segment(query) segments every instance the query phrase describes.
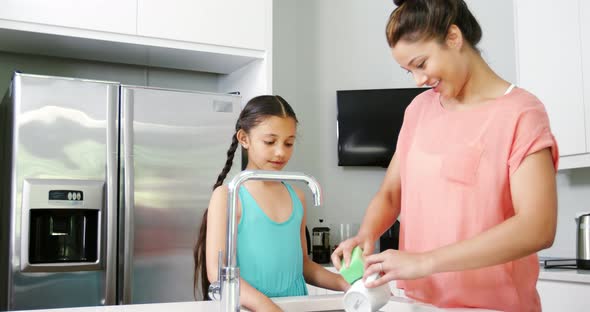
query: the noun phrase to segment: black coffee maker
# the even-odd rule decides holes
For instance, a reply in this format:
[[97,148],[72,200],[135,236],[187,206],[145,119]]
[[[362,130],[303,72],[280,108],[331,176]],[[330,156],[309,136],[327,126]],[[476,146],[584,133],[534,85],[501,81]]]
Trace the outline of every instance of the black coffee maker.
[[314,227],[312,231],[312,258],[314,262],[322,264],[329,263],[330,261],[330,231],[329,227]]

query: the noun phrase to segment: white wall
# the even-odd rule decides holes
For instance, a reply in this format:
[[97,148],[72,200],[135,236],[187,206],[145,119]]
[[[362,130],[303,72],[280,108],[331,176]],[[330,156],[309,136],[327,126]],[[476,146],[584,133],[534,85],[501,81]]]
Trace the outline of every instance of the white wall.
[[[381,168],[355,167],[337,167],[336,112],[336,91],[346,89],[364,89],[410,87],[416,86],[411,77],[397,65],[391,56],[385,37],[385,24],[394,6],[391,0],[364,1],[350,0],[274,0],[274,50],[273,77],[274,93],[285,95],[298,113],[301,123],[299,140],[290,169],[307,172],[317,177],[324,189],[325,205],[319,209],[308,208],[308,222],[310,228],[318,225],[318,218],[324,218],[327,224],[338,223],[360,223],[367,205],[381,183],[385,170]],[[516,81],[512,1],[467,0],[468,4],[480,22],[484,33],[480,48],[484,57],[497,72],[507,80]]]

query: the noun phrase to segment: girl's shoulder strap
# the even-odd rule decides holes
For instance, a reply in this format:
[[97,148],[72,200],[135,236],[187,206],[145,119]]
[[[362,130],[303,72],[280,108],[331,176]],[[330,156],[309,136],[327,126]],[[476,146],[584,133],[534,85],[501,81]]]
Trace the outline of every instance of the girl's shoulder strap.
[[288,183],[283,181],[282,183],[283,183],[289,192],[292,197],[294,196],[298,198],[297,193],[293,187]]
[[293,187],[289,184],[285,182],[282,182],[286,187],[289,192],[293,203],[293,207],[296,208],[300,208],[302,212],[303,210],[303,205],[297,193]]

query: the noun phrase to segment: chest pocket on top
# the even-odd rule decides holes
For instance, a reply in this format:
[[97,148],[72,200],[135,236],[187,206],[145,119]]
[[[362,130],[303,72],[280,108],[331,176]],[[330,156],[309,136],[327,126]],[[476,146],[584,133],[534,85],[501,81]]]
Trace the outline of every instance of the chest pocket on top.
[[467,185],[472,185],[476,180],[483,150],[480,146],[468,145],[463,145],[452,149],[444,155],[443,155],[441,167],[441,176],[451,181]]

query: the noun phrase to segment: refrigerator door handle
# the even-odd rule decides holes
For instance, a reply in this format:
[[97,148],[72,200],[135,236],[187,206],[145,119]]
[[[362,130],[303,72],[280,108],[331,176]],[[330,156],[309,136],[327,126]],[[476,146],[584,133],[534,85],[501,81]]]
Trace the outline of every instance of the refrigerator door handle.
[[134,168],[133,145],[133,91],[128,89],[122,88],[122,104],[123,108],[122,119],[124,170],[124,204],[125,208],[124,217],[124,234],[123,267],[123,287],[122,304],[132,304],[132,271],[134,240],[134,233],[133,229],[134,223]]
[[117,231],[118,195],[118,151],[119,147],[118,138],[118,118],[119,86],[109,86],[107,90],[108,94],[107,109],[107,118],[106,175],[106,211],[105,215],[106,221],[106,234],[105,255],[105,284],[104,305],[115,305],[117,293],[116,287],[117,253]]

